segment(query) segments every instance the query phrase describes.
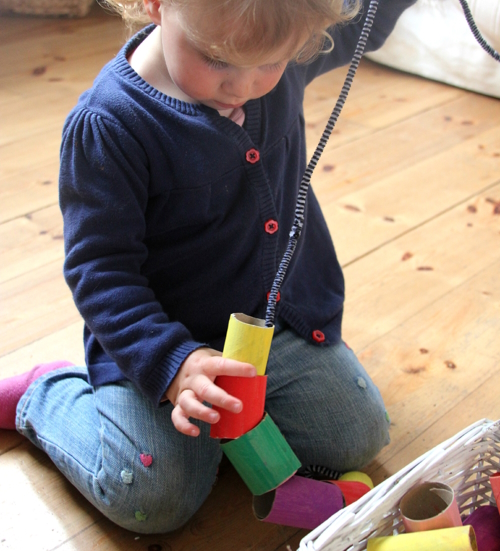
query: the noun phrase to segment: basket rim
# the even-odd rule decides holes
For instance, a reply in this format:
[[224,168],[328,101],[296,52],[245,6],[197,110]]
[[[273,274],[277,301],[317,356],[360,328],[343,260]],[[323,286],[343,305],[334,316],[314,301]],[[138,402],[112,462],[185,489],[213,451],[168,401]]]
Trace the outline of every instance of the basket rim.
[[[355,502],[335,514],[304,537],[300,543],[299,551],[317,551],[333,541],[337,532],[341,531],[346,525],[356,523],[361,513],[364,519],[370,516],[375,517],[384,507],[384,502],[394,499],[398,502],[410,486],[422,480],[422,471],[439,467],[440,463],[449,456],[460,452],[490,433],[498,432],[498,437],[500,442],[500,420],[494,421],[484,418],[470,425],[423,454],[371,490]],[[387,517],[390,516],[390,507],[386,505]],[[372,526],[375,531],[377,526]],[[357,543],[353,541],[351,545]]]

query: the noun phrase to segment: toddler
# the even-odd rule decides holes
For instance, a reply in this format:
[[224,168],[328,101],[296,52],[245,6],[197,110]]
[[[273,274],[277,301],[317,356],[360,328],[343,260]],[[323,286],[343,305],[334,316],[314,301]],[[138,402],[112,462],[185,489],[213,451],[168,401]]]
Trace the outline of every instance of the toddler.
[[[217,375],[255,377],[255,367],[220,357],[229,317],[238,312],[263,319],[269,293],[292,226],[299,183],[306,166],[303,102],[305,86],[319,75],[351,61],[368,4],[338,0],[144,0],[143,6],[132,0],[115,1],[126,19],[148,16],[151,24],[135,35],[103,70],[66,119],[61,150],[60,203],[64,218],[65,276],[84,321],[85,368],[61,362],[43,365],[0,383],[0,427],[15,428],[48,454],[61,471],[97,509],[118,525],[139,533],[169,532],[183,525],[195,513],[210,493],[221,457],[219,442],[209,437],[210,425],[220,418],[210,404],[238,413],[243,405],[214,384]],[[340,472],[362,468],[389,442],[387,414],[379,392],[341,336],[344,289],[343,277],[326,224],[313,191],[309,189],[302,235],[280,292],[275,330],[267,371],[266,408],[304,467],[317,466]],[[380,48],[401,13],[416,0],[381,0],[367,48]]]

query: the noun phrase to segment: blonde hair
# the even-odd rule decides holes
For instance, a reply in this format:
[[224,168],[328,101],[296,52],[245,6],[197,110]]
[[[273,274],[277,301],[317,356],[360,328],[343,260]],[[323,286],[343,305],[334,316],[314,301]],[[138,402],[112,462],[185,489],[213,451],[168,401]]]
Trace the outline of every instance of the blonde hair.
[[[212,58],[234,63],[264,59],[281,47],[286,46],[288,57],[300,63],[311,60],[321,51],[332,51],[333,42],[326,29],[332,26],[346,22],[358,13],[360,0],[159,0],[165,5],[174,9],[181,15],[180,20],[188,37],[199,49],[207,52]],[[108,6],[119,13],[132,30],[150,22],[142,0],[104,0]],[[329,48],[324,49],[326,42],[330,42]]]

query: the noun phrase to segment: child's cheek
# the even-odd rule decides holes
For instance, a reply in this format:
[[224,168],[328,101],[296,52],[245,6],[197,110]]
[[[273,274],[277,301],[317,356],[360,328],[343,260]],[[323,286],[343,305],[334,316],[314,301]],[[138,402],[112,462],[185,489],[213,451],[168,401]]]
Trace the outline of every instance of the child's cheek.
[[272,74],[266,77],[263,82],[263,89],[264,87],[263,93],[266,94],[275,88],[281,78],[281,77],[283,73],[281,71],[278,75],[274,74]]
[[177,83],[177,86],[194,99],[201,99],[205,98],[207,94],[210,94],[211,88],[211,82],[210,75],[207,75],[207,66],[201,66],[197,67],[193,66],[179,74],[179,79]]

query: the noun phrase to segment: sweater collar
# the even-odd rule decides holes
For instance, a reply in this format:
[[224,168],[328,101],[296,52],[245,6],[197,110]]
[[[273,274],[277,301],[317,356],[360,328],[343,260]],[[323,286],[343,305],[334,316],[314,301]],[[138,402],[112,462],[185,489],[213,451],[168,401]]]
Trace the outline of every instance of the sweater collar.
[[155,28],[155,24],[150,24],[129,39],[116,56],[113,65],[118,74],[143,92],[167,105],[180,113],[193,116],[203,116],[209,118],[218,127],[225,132],[231,134],[235,137],[239,136],[242,141],[247,141],[249,136],[252,143],[257,144],[259,140],[261,123],[261,104],[262,98],[248,101],[245,105],[246,112],[244,129],[239,126],[228,118],[220,115],[218,111],[205,105],[189,103],[167,95],[147,83],[131,66],[128,61],[128,56]]

